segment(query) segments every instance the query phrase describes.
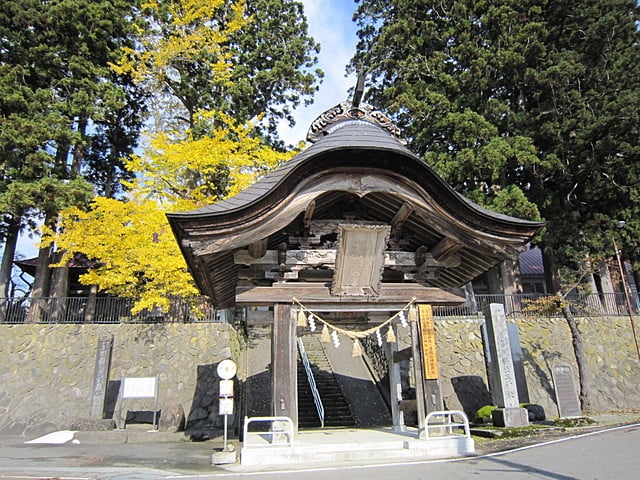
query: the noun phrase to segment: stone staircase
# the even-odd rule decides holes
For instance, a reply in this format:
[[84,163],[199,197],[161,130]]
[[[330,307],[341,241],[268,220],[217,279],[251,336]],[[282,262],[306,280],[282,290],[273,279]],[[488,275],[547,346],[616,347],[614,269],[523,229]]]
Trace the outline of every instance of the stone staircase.
[[[322,402],[325,410],[325,427],[351,427],[357,425],[350,406],[344,395],[326,355],[325,349],[318,335],[306,335],[302,339]],[[318,416],[304,366],[299,356],[297,373],[298,377],[298,423],[300,429],[317,428],[322,424]]]

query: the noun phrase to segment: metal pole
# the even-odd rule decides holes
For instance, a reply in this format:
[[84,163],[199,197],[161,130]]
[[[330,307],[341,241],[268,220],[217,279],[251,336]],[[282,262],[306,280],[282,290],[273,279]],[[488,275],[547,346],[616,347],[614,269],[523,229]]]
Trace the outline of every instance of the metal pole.
[[224,436],[223,451],[226,452],[227,450],[227,437],[228,419],[227,421],[228,415],[225,414],[224,417]]
[[616,242],[614,237],[613,243],[616,254],[618,264],[622,281],[626,302],[629,317],[635,345],[639,361],[640,361],[640,347],[638,343],[638,339],[636,333],[632,310],[631,303],[627,286],[626,277],[621,258]]

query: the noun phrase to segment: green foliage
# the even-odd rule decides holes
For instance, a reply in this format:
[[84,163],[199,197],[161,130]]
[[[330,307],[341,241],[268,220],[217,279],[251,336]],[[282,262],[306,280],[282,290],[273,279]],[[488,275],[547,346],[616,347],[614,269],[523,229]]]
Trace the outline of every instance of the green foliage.
[[487,419],[491,419],[492,413],[492,412],[498,408],[497,406],[491,405],[485,405],[477,410],[475,417],[478,419],[482,419],[484,421]]
[[359,0],[356,15],[360,41],[351,67],[366,66],[370,78],[369,101],[385,107],[403,129],[413,150],[423,155],[458,191],[491,208],[530,219],[543,217],[548,224],[541,242],[555,251],[560,264],[571,264],[600,249],[611,256],[610,240],[618,220],[627,221],[624,231],[618,232],[626,259],[640,259],[640,126],[640,41],[637,22],[640,18],[635,0],[563,2],[534,1],[518,2],[503,0],[497,2],[448,0],[442,2]]
[[268,132],[274,135],[277,122],[281,119],[292,121],[291,110],[302,102],[310,103],[323,73],[319,70],[310,70],[316,63],[319,46],[307,33],[307,25],[301,2],[289,0],[226,1],[222,0],[186,0],[172,1],[160,0],[144,3],[142,12],[146,27],[140,30],[138,36],[140,48],[127,49],[114,67],[118,72],[130,74],[155,94],[155,102],[163,106],[154,118],[159,130],[195,128],[194,118],[199,111],[214,111],[223,112],[241,122],[262,118]]

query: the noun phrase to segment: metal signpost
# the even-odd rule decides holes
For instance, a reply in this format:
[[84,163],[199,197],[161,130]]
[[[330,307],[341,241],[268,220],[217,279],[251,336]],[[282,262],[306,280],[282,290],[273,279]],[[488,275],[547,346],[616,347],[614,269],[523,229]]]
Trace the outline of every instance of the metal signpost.
[[232,380],[236,373],[237,369],[236,365],[231,359],[227,359],[220,362],[217,368],[217,373],[220,378],[219,405],[219,414],[224,416],[224,437],[223,452],[229,451],[227,445],[228,415],[233,414],[234,381]]

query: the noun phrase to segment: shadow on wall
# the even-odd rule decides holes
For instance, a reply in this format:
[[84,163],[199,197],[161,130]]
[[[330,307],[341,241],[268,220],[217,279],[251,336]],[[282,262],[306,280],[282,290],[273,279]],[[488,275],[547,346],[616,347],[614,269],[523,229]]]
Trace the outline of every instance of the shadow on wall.
[[482,377],[474,375],[466,375],[451,378],[451,383],[462,408],[466,415],[471,419],[475,417],[477,410],[483,406],[491,404],[492,400],[488,389]]
[[[192,440],[207,440],[221,435],[224,428],[224,418],[219,413],[219,378],[217,372],[218,363],[203,365],[198,365],[196,385],[190,411],[186,417],[185,434],[190,436]],[[235,378],[234,391],[234,411],[237,411],[237,407],[240,402],[240,396],[241,388],[237,378]],[[227,420],[231,432],[234,428],[236,415],[229,415]]]
[[[528,364],[534,371],[536,376],[539,380],[540,384],[547,393],[552,401],[557,405],[555,390],[551,379],[549,373],[552,369],[551,364],[554,363],[563,357],[559,352],[553,352],[545,351],[540,345],[532,344],[533,353],[527,349],[523,347],[523,357],[525,364]],[[541,356],[544,361],[544,368],[535,360]]]

